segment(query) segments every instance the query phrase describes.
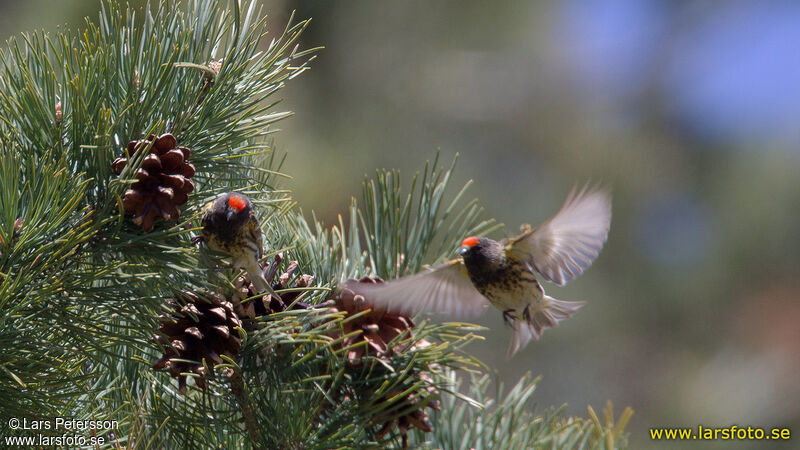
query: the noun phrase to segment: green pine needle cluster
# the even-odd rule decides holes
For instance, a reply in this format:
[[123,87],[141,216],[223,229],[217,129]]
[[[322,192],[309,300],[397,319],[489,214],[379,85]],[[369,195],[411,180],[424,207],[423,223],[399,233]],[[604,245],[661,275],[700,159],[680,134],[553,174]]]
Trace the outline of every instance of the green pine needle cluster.
[[[438,427],[433,431],[433,437],[424,444],[434,448],[459,449],[492,449],[507,450],[535,448],[562,449],[612,449],[627,447],[627,436],[624,431],[633,413],[632,408],[625,408],[616,421],[610,401],[604,410],[604,423],[600,421],[592,407],[588,407],[589,418],[564,417],[562,408],[547,411],[542,414],[534,414],[531,410],[531,400],[540,379],[531,379],[529,374],[523,377],[505,394],[502,382],[491,383],[491,376],[473,374],[470,378],[469,396],[479,407],[452,397],[446,399],[437,418]],[[455,385],[460,382],[453,373],[448,373]]]
[[[590,419],[567,418],[559,411],[537,416],[527,408],[537,382],[525,378],[504,397],[490,395],[484,366],[464,350],[482,329],[471,324],[421,322],[389,344],[408,349],[385,358],[367,354],[360,365],[348,364],[347,354],[356,344],[346,344],[342,331],[351,317],[325,309],[341,280],[369,275],[392,279],[454,256],[454,242],[464,235],[489,233],[499,225],[484,218],[478,202],[465,200],[467,186],[453,190],[450,181],[455,165],[443,170],[435,159],[403,189],[399,172],[381,171],[365,183],[360,207],[355,200],[338,224],[327,226],[303,214],[280,184],[282,157],[273,149],[272,124],[291,115],[279,109],[275,93],[287,82],[306,70],[317,49],[299,49],[298,40],[309,21],[292,22],[276,34],[267,33],[266,20],[255,1],[165,1],[139,12],[107,0],[97,21],[87,20],[84,30],[24,34],[0,48],[0,416],[0,435],[9,436],[8,417],[36,420],[57,417],[119,421],[118,429],[97,431],[109,448],[352,448],[400,446],[404,439],[398,428],[379,434],[382,425],[422,407],[431,412],[433,433],[411,432],[409,443],[424,448],[616,448],[624,445],[627,410],[617,424],[600,422],[590,409]],[[150,367],[163,351],[153,340],[161,315],[171,312],[165,303],[179,291],[212,292],[230,296],[239,272],[218,269],[226,263],[194,245],[201,207],[220,194],[234,189],[252,198],[268,243],[265,260],[297,261],[301,272],[314,275],[314,286],[295,288],[311,309],[294,309],[250,319],[237,331],[242,339],[241,353],[209,369],[208,389],[194,386],[183,396],[173,378]],[[111,171],[111,161],[124,154],[127,143],[167,131],[192,150],[196,186],[177,221],[160,221],[146,234],[125,215],[120,200],[145,156],[132,157],[119,177]],[[459,379],[471,376],[470,391],[461,391]],[[441,411],[433,414],[433,401],[441,401]],[[419,393],[422,404],[407,401]]]

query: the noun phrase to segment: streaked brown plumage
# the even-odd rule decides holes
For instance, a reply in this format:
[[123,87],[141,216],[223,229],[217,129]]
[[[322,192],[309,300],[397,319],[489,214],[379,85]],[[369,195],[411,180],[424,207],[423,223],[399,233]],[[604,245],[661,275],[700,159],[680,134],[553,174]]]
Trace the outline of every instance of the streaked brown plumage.
[[262,255],[262,236],[259,222],[253,210],[250,200],[243,194],[233,192],[224,194],[205,207],[202,219],[202,234],[203,240],[211,250],[227,254],[231,257],[232,266],[246,270],[256,289],[260,292],[268,292],[273,295],[277,295],[264,278],[259,265],[259,260]]
[[349,279],[343,287],[363,296],[377,306],[403,313],[435,312],[453,316],[469,317],[481,314],[489,303],[501,311],[505,320],[514,330],[508,353],[509,357],[521,349],[532,339],[538,339],[544,329],[557,326],[560,321],[572,316],[584,303],[561,301],[546,295],[536,276],[558,285],[563,285],[580,275],[597,257],[607,237],[611,216],[611,195],[606,189],[584,187],[581,191],[573,189],[557,214],[536,228],[527,227],[521,235],[498,242],[484,237],[467,237],[462,243],[460,258],[406,277],[380,284],[365,284]]

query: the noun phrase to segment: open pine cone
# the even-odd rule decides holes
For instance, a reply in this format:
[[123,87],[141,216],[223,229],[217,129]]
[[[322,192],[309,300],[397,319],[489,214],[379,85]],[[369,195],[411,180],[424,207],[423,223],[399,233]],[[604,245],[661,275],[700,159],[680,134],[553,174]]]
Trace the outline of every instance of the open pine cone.
[[[234,281],[236,290],[231,298],[236,313],[243,319],[247,318],[251,319],[283,311],[304,292],[298,291],[279,293],[280,299],[276,299],[268,294],[244,302],[242,301],[258,294],[248,275],[245,273]],[[278,281],[273,283],[279,265],[283,257],[278,253],[271,264],[263,262],[261,267],[265,272],[265,279],[272,284],[272,288],[277,291],[282,289],[308,287],[313,284],[314,276],[307,274],[302,274],[291,280],[298,267],[298,261],[291,261],[285,272],[278,277]],[[301,302],[296,302],[292,309],[309,309],[308,305]]]
[[[362,332],[347,338],[342,343],[343,347],[349,347],[361,341],[367,341],[367,346],[359,346],[348,351],[348,361],[353,365],[361,365],[363,356],[370,354],[387,359],[394,353],[402,352],[406,349],[401,345],[390,348],[389,344],[396,337],[414,327],[412,319],[404,315],[391,313],[379,308],[375,308],[365,300],[363,296],[355,295],[352,291],[344,289],[335,300],[335,305],[332,312],[342,311],[346,312],[348,317],[369,310],[371,311],[354,319],[343,322],[343,333],[346,335],[358,330]],[[365,283],[383,283],[382,279],[378,277],[364,277],[358,281]]]
[[[427,433],[432,431],[432,426],[428,418],[428,414],[424,407],[423,398],[417,392],[412,392],[405,397],[396,401],[404,402],[415,407],[404,415],[394,418],[377,417],[375,420],[376,423],[382,424],[382,428],[378,431],[377,437],[381,438],[395,426],[398,427],[402,440],[402,448],[408,448],[407,436],[408,431],[411,427],[415,427],[423,432]],[[440,402],[435,399],[427,402],[427,407],[440,411]],[[438,392],[433,386],[429,386],[424,389],[427,396],[434,396],[438,397]],[[420,374],[419,378],[430,382],[431,378],[426,374]],[[397,391],[392,394],[392,397],[400,395],[403,391]],[[419,341],[424,345],[430,345],[425,341]]]
[[[178,379],[180,393],[184,394],[186,390],[186,373],[195,373],[195,384],[202,389],[206,388],[205,376],[213,376],[213,366],[223,363],[222,354],[236,360],[241,346],[241,338],[235,329],[243,324],[234,312],[232,304],[222,299],[220,295],[205,293],[199,295],[183,291],[175,300],[168,302],[174,312],[159,316],[161,325],[154,339],[165,347],[165,354],[151,366],[156,370],[166,369],[174,377]],[[212,368],[212,373],[208,374],[206,367]]]
[[150,135],[147,139],[129,142],[125,154],[112,162],[112,169],[115,174],[119,175],[128,163],[128,157],[132,157],[152,144],[139,170],[135,175],[137,179],[124,194],[122,204],[126,213],[134,216],[133,222],[141,227],[145,233],[151,231],[156,219],[175,220],[181,215],[178,207],[188,200],[188,194],[194,190],[194,184],[191,180],[195,173],[195,167],[188,162],[191,152],[189,148],[177,145],[177,139],[171,134],[167,133],[157,137]]
[[[346,335],[356,331],[362,331],[343,340],[342,347],[349,347],[365,340],[368,345],[361,345],[348,351],[348,362],[354,366],[361,366],[365,355],[371,354],[389,362],[392,355],[429,346],[431,342],[421,339],[416,341],[409,347],[402,343],[390,346],[392,340],[404,333],[411,335],[414,324],[411,318],[400,314],[396,314],[374,307],[363,297],[345,289],[335,299],[333,311],[345,311],[348,318],[357,314],[369,310],[366,314],[342,322],[342,332]],[[403,391],[399,390],[386,397],[385,401],[402,402],[404,410],[411,406],[407,413],[399,417],[379,416],[374,418],[374,423],[381,426],[377,437],[382,437],[394,427],[398,427],[402,440],[403,448],[407,448],[407,433],[410,428],[414,427],[424,432],[433,431],[424,406],[439,410],[439,400],[432,399],[424,401],[432,396],[438,396],[438,392],[432,385],[421,390],[417,390],[399,398]],[[358,281],[364,283],[383,283],[380,277],[364,277]],[[417,375],[420,379],[431,382],[430,376],[424,372]],[[429,368],[436,369],[433,363]],[[334,337],[339,337],[337,332]]]

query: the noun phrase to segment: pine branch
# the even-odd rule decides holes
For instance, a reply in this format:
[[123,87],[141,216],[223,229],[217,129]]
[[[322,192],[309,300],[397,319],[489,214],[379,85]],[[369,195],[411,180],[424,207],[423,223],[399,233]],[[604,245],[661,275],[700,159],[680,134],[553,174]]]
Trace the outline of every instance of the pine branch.
[[[454,395],[448,395],[443,398],[443,413],[437,414],[432,440],[426,440],[418,433],[416,442],[426,446],[454,449],[486,448],[497,449],[541,448],[598,449],[614,449],[627,447],[627,435],[624,430],[634,411],[627,407],[615,422],[613,411],[610,401],[604,411],[605,423],[601,423],[591,406],[588,407],[589,418],[564,417],[563,408],[536,415],[529,409],[531,399],[539,382],[538,378],[532,380],[529,374],[521,378],[506,394],[502,383],[498,386],[496,394],[489,394],[492,379],[487,375],[470,377],[469,399]],[[451,371],[448,375],[456,386],[461,383]]]
[[[524,408],[536,385],[525,379],[494,409],[483,379],[473,379],[475,401],[460,393],[453,373],[479,373],[484,367],[463,350],[482,329],[465,323],[421,323],[344,298],[337,285],[345,278],[368,275],[394,278],[452,256],[459,239],[470,234],[485,234],[497,227],[474,201],[463,201],[468,185],[453,191],[451,178],[455,163],[443,171],[435,159],[402,190],[399,173],[382,171],[364,184],[361,208],[355,201],[332,228],[304,217],[287,191],[278,190],[281,164],[271,141],[272,125],[290,114],[276,109],[274,93],[306,69],[315,49],[299,50],[297,42],[309,21],[291,22],[266,45],[266,20],[255,1],[233,2],[229,10],[212,1],[162,2],[141,12],[123,8],[108,0],[97,22],[78,32],[32,33],[10,41],[0,52],[0,346],[0,397],[4,414],[119,419],[121,429],[105,434],[116,446],[132,448],[363,448],[426,442],[423,430],[440,446],[469,447],[471,443],[564,446],[623,446],[627,410],[615,425],[609,408],[604,425],[590,408],[590,419],[562,419],[559,413],[535,417]],[[226,263],[192,245],[202,205],[231,189],[251,196],[268,242],[265,261],[284,277],[275,280],[280,301],[248,291],[243,274],[219,269]],[[158,178],[163,150],[194,168],[180,175],[195,184],[177,217],[164,215],[147,234],[125,212],[128,194],[142,178]],[[232,308],[259,304],[258,314],[242,318]],[[154,135],[173,133],[167,148],[159,149]],[[448,413],[427,420],[442,398]],[[171,303],[177,291],[188,291],[190,300]],[[192,346],[191,359],[179,350]]]
[[231,377],[231,390],[241,411],[247,431],[252,442],[256,443],[262,441],[259,431],[257,422],[246,390],[241,372],[236,369]]
[[374,272],[383,277],[391,278],[418,271],[425,262],[434,263],[455,255],[454,243],[468,235],[484,235],[502,226],[491,220],[479,220],[483,210],[474,199],[463,204],[462,199],[471,182],[463,186],[447,204],[445,198],[452,173],[456,163],[455,158],[447,170],[438,169],[438,153],[432,164],[426,164],[421,177],[417,174],[412,178],[409,194],[402,194],[399,172],[393,171],[378,171],[376,179],[364,183],[363,192],[364,210],[359,212],[361,228],[367,244],[367,252],[371,259],[370,264]]
[[77,383],[84,378],[81,367],[87,354],[86,347],[96,345],[97,330],[94,324],[76,318],[85,306],[92,303],[101,292],[92,286],[119,266],[114,263],[97,267],[91,272],[85,272],[88,248],[94,235],[103,224],[103,220],[97,220],[93,211],[80,207],[87,182],[82,176],[71,177],[65,172],[62,159],[49,157],[43,162],[29,154],[23,154],[15,145],[6,145],[0,153],[0,177],[4,181],[0,195],[0,348],[4,348],[0,355],[0,381],[4,410],[18,414],[50,410],[63,402],[56,393],[65,390],[75,392]]
[[[0,197],[0,311],[0,383],[5,415],[34,411],[50,416],[86,417],[116,415],[137,398],[147,403],[129,414],[124,430],[161,430],[147,444],[158,447],[178,443],[203,448],[220,434],[195,427],[207,418],[192,413],[198,404],[181,398],[161,375],[152,374],[149,367],[156,354],[151,340],[161,302],[176,289],[218,285],[225,277],[210,268],[189,241],[200,205],[234,185],[265,191],[277,172],[273,166],[279,164],[264,137],[271,133],[270,125],[288,114],[273,110],[276,102],[266,99],[303,70],[312,52],[297,50],[296,41],[308,22],[288,26],[264,51],[260,45],[266,37],[265,21],[253,2],[245,2],[242,11],[227,10],[210,1],[190,1],[180,8],[173,2],[163,2],[142,14],[106,2],[97,25],[87,21],[86,30],[49,35],[36,32],[11,41],[0,52],[0,143],[3,173]],[[111,173],[111,161],[124,153],[127,142],[168,129],[175,130],[180,141],[193,149],[191,162],[197,166],[197,187],[184,208],[182,221],[158,224],[153,232],[145,235],[118,208],[120,197],[132,182],[146,154],[131,158],[120,179]],[[175,66],[183,60],[202,65],[222,59],[224,63],[212,81],[194,69]],[[214,401],[221,421],[235,414],[222,396]],[[266,194],[262,201],[284,204],[286,195]],[[243,442],[237,432],[225,433],[232,443]]]

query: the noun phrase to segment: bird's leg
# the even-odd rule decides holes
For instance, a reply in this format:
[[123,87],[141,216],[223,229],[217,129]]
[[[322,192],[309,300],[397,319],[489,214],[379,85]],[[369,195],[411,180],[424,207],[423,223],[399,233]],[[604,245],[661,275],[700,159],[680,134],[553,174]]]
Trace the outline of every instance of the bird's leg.
[[530,322],[531,320],[530,312],[529,307],[531,305],[526,305],[523,311],[523,317],[526,322]]
[[280,297],[272,296],[270,296],[270,309],[275,312],[282,312],[286,310],[286,306],[285,304]]
[[503,318],[506,325],[513,328],[513,322],[514,318],[511,314],[515,311],[512,309],[508,309],[503,311]]
[[279,253],[274,256],[273,260],[269,266],[264,270],[264,278],[271,284],[277,272],[279,265],[282,260],[282,255],[283,254]]

